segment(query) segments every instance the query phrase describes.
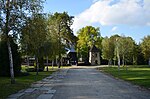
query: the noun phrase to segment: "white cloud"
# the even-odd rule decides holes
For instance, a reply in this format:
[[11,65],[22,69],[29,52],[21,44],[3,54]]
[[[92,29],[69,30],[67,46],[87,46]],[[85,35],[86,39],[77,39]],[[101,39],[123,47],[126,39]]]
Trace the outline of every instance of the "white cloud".
[[94,3],[98,1],[100,0],[93,0],[93,4]]
[[112,32],[116,31],[118,28],[117,26],[114,26],[111,31]]
[[115,0],[99,0],[91,5],[91,7],[87,9],[75,17],[74,23],[72,27],[74,28],[74,32],[75,31],[84,26],[93,24],[94,23],[99,23],[102,25],[119,25],[119,24],[135,26],[144,26],[149,25],[150,21],[150,0],[116,0],[119,2],[115,2]]
[[148,25],[149,26],[150,26],[150,22],[146,24]]

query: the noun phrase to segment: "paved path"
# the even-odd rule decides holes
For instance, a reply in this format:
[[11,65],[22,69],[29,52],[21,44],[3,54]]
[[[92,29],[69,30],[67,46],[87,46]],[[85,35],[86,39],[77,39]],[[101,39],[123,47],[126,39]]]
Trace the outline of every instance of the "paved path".
[[62,80],[65,76],[67,73],[68,69],[62,69],[52,74],[51,76],[47,77],[40,81],[38,81],[32,84],[30,88],[22,90],[21,89],[18,93],[10,95],[7,99],[50,99],[54,96],[52,95],[57,91],[52,88],[56,85],[54,84],[56,84],[62,81]]
[[140,90],[137,87],[123,81],[119,81],[100,72],[94,69],[70,69],[67,74],[64,80],[52,89],[55,89],[56,91],[56,92],[52,98],[53,99],[150,99],[150,92],[148,91]]
[[137,86],[135,86],[123,81],[117,80],[102,73],[95,69],[91,68],[74,68],[70,69],[63,69],[59,72],[54,73],[53,75],[46,78],[41,81],[39,81],[35,83],[29,88],[25,90],[20,91],[17,93],[9,96],[8,99],[150,99],[150,92],[148,91],[139,89]]

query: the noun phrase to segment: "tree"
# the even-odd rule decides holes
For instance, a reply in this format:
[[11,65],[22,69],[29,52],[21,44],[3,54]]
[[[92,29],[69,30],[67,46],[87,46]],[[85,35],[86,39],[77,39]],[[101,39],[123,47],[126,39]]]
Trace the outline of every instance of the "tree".
[[111,39],[106,37],[106,39],[105,37],[102,41],[102,58],[105,59],[109,60],[108,63],[108,65],[111,65],[112,61],[112,60],[114,57],[114,44]]
[[131,61],[133,58],[134,52],[133,54],[135,44],[134,40],[130,37],[120,36],[122,37],[118,36],[116,39],[115,50],[114,49],[115,53],[114,51],[115,57],[117,56],[118,62],[118,70],[120,70],[120,62],[122,58],[123,67],[125,64],[125,63]]
[[9,57],[10,65],[11,83],[15,83],[13,68],[13,64],[12,51],[9,38],[9,35],[13,35],[14,38],[17,38],[21,28],[25,22],[26,21],[26,17],[29,15],[27,14],[32,15],[30,14],[35,13],[41,9],[42,7],[43,0],[1,0],[0,3],[0,31],[2,31],[2,32],[6,37],[7,44],[8,48]]
[[51,38],[55,38],[57,39],[57,43],[58,49],[57,47],[58,53],[58,66],[60,69],[60,64],[61,54],[64,53],[65,49],[65,45],[66,46],[70,44],[71,41],[71,43],[75,41],[74,40],[73,36],[74,36],[73,32],[71,28],[71,26],[73,23],[73,16],[69,16],[66,12],[61,13],[57,13],[56,11],[56,13],[49,15],[48,22],[48,29],[51,34],[53,34],[53,37]]
[[[0,40],[0,76],[10,76],[10,70],[9,67],[10,69],[9,63],[10,65],[9,61],[9,59],[8,55],[9,57],[8,53],[7,42],[6,40],[2,40],[1,42]],[[14,42],[12,37],[9,38],[11,42],[10,43],[12,50],[12,55],[14,62],[13,61],[14,70],[14,74],[15,76],[20,74],[21,66],[21,62],[20,53],[16,50],[18,50],[18,45]],[[3,36],[2,39],[4,39]]]
[[150,35],[149,35],[145,37],[144,38],[142,41],[141,46],[142,52],[144,55],[145,59],[148,59],[149,61],[149,67],[150,65]]
[[119,47],[120,45],[119,50],[120,48],[120,54],[122,59],[122,63],[124,67],[126,61],[128,61],[132,60],[133,56],[134,43],[135,43],[133,39],[130,37],[121,37],[119,40],[119,45],[120,43]]
[[117,37],[116,40],[115,49],[115,53],[114,53],[118,60],[118,71],[120,71],[120,51],[119,47],[120,47],[119,41],[120,37]]
[[101,47],[101,43],[100,30],[101,29],[90,26],[87,26],[85,27],[84,27],[78,30],[80,31],[77,31],[78,37],[77,35],[78,39],[77,44],[77,50],[79,54],[80,52],[80,55],[81,57],[86,59],[88,56],[89,49],[92,45],[96,45],[97,47]]
[[116,49],[117,41],[117,40],[120,36],[116,34],[117,35],[114,35],[110,37],[111,47],[113,49],[111,49],[114,55],[113,54],[114,66],[117,59],[117,53],[115,49]]
[[[135,43],[134,42],[133,53],[133,65],[137,65],[138,63],[138,56],[139,46]],[[139,51],[139,53],[140,53],[140,52]]]
[[40,58],[42,63],[42,57],[43,59],[45,52],[44,54],[45,50],[44,45],[46,40],[47,34],[47,24],[46,19],[44,14],[33,14],[31,18],[27,21],[26,26],[25,25],[22,29],[22,37],[21,35],[22,43],[22,47],[26,48],[26,49],[30,55],[35,55],[36,61],[36,65],[37,73],[38,75],[39,67],[39,60]]
[[48,70],[48,60],[51,59],[52,61],[52,66],[53,68],[54,59],[56,59],[56,57],[58,54],[58,45],[57,47],[58,43],[58,38],[53,34],[55,33],[51,32],[50,31],[48,28],[47,34],[44,45],[43,44],[44,48],[44,56],[46,57],[47,63],[47,72]]

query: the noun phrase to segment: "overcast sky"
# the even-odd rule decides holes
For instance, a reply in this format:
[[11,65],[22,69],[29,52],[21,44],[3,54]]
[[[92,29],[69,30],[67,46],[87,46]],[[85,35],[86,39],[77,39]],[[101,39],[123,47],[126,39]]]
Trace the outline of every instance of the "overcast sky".
[[104,38],[106,36],[110,37],[112,35],[117,34],[121,35],[130,36],[138,43],[144,36],[150,35],[150,0],[47,0],[45,4],[44,5],[44,12],[51,13],[60,12],[64,12],[64,11],[68,12],[69,15],[74,16],[75,16],[74,21],[74,23],[72,27],[74,31],[74,34],[76,34],[76,31],[81,28],[85,26],[90,25],[97,27],[100,27],[101,33],[101,34]]

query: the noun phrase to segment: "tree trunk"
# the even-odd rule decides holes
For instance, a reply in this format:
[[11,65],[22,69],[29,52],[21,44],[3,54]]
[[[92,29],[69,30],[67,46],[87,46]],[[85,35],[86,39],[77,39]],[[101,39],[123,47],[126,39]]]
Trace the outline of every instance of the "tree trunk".
[[58,48],[59,52],[58,64],[58,68],[62,67],[61,66],[61,62],[60,64],[61,58],[61,43],[60,30],[60,25],[59,23],[58,29],[59,41],[59,45],[58,46],[59,50]]
[[135,59],[133,55],[132,60],[133,58],[133,63],[131,64],[135,65]]
[[149,67],[150,65],[150,57],[149,59]]
[[48,70],[48,55],[46,59],[47,61],[47,72]]
[[58,64],[58,68],[62,67],[61,66],[61,55],[59,54]]
[[29,64],[30,66],[29,61],[29,57],[27,55],[27,67],[29,70]]
[[11,84],[14,84],[15,82],[14,74],[13,63],[12,51],[11,48],[9,38],[8,39],[7,43],[9,56],[10,66],[10,72],[11,80]]
[[137,65],[137,57],[135,56],[133,56],[133,65]]
[[13,65],[13,61],[12,52],[9,39],[9,34],[8,36],[9,32],[9,24],[10,10],[10,6],[9,8],[10,4],[10,0],[5,1],[7,2],[6,7],[6,18],[5,29],[5,33],[7,36],[7,44],[9,57],[10,65],[10,72],[11,80],[11,84],[14,84],[15,83],[14,72]]
[[118,57],[118,71],[120,71],[120,57]]
[[127,70],[127,65],[125,60],[126,72]]
[[125,58],[123,54],[122,64],[124,67],[125,63]]
[[112,61],[113,60],[109,59],[108,64],[108,66],[112,65]]
[[110,65],[112,65],[112,60],[110,58]]
[[54,64],[54,60],[52,60],[52,69],[53,71]]
[[114,67],[115,65],[115,59],[114,61]]
[[39,66],[38,57],[36,57],[36,75],[38,75],[39,70]]
[[58,62],[57,61],[57,56],[56,59],[56,66]]
[[120,55],[118,46],[118,42],[117,44],[117,53],[118,65],[118,73],[120,70]]
[[63,58],[61,56],[61,67],[63,64]]

